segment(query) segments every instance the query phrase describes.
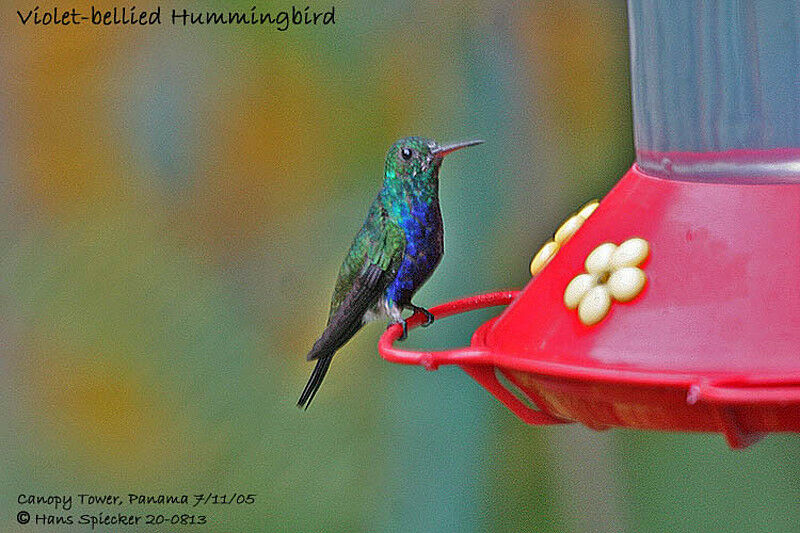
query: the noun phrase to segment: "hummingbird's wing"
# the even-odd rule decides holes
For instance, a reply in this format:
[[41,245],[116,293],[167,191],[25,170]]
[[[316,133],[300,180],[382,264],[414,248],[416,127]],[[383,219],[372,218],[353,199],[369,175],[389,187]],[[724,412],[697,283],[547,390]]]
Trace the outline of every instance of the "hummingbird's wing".
[[357,257],[352,267],[360,267],[351,285],[347,279],[347,292],[341,296],[337,286],[327,326],[308,354],[307,360],[319,359],[298,403],[299,406],[307,408],[320,386],[334,353],[350,339],[362,327],[364,314],[376,303],[396,275],[402,260],[405,247],[405,235],[401,228],[393,222],[385,220],[380,235],[377,239],[357,238],[352,248],[365,247],[365,253]]
[[375,304],[386,285],[387,271],[383,270],[378,264],[371,263],[366,265],[361,275],[355,279],[352,287],[336,311],[330,318],[328,325],[307,355],[307,360],[316,359],[325,354],[336,350],[352,337],[361,326],[364,315],[371,306]]

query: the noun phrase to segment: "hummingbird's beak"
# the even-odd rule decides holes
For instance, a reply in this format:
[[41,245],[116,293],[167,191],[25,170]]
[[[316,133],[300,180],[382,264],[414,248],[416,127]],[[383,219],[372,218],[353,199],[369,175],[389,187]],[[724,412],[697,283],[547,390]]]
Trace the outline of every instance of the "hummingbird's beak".
[[436,158],[442,158],[446,155],[457,150],[467,147],[474,146],[480,144],[484,142],[483,140],[471,140],[469,141],[459,142],[436,147],[430,153]]

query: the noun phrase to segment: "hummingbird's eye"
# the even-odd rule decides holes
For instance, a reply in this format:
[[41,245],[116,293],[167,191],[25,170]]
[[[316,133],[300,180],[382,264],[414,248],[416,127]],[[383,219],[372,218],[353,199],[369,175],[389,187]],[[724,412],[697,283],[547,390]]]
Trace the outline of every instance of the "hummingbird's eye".
[[411,149],[407,148],[403,148],[401,151],[401,157],[405,160],[407,161],[411,159],[413,153]]

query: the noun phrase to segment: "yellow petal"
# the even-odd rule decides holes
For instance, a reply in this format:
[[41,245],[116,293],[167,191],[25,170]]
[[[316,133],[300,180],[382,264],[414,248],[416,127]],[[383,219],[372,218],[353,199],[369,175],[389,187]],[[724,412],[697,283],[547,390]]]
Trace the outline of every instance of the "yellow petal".
[[584,206],[583,206],[577,214],[585,219],[587,219],[592,214],[599,205],[599,200],[593,200]]
[[649,253],[649,243],[644,239],[636,237],[627,240],[618,246],[611,258],[609,268],[613,270],[625,267],[635,267],[642,263],[647,257]]
[[575,309],[579,304],[581,300],[586,294],[586,293],[596,285],[596,278],[594,275],[585,273],[579,275],[572,279],[565,289],[564,298],[564,303],[568,309]]
[[571,238],[584,222],[584,218],[578,215],[573,215],[564,222],[558,229],[555,234],[554,239],[559,245],[563,245],[567,240]]
[[530,266],[531,275],[536,275],[550,262],[557,252],[559,248],[558,242],[549,241],[539,250],[533,259]]
[[609,268],[610,258],[617,248],[615,244],[609,242],[601,244],[590,253],[585,262],[586,271],[592,274],[599,274],[608,270]]
[[589,290],[579,304],[578,309],[579,318],[583,324],[590,326],[599,322],[605,317],[609,310],[611,303],[611,299],[607,289],[604,285],[598,285]]
[[641,292],[646,282],[646,275],[641,269],[634,267],[624,267],[612,272],[607,282],[608,289],[612,297],[618,301],[625,302],[632,300]]

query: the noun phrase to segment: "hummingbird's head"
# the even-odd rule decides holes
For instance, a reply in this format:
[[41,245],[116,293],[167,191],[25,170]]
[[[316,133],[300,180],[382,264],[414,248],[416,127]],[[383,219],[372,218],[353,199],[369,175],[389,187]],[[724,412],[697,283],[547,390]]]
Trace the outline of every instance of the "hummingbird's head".
[[391,146],[386,156],[385,169],[385,179],[407,179],[424,180],[435,178],[444,156],[458,149],[479,144],[484,141],[475,140],[444,145],[440,145],[433,140],[416,136],[400,139]]

